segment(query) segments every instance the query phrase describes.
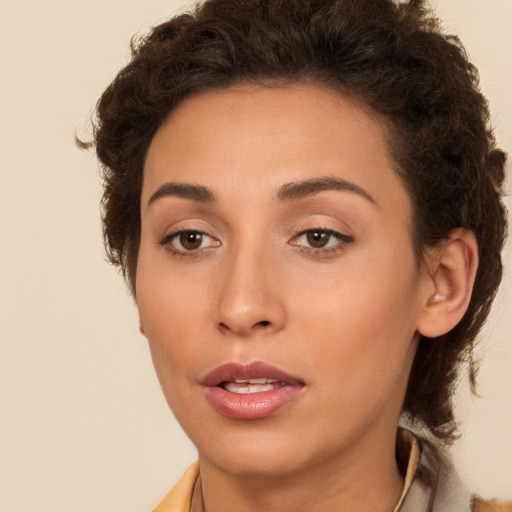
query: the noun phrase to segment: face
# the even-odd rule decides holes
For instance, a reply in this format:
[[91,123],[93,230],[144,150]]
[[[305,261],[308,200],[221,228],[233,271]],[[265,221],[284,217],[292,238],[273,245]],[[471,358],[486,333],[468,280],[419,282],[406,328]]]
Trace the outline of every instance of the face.
[[290,474],[327,460],[359,455],[393,439],[417,342],[416,331],[426,278],[416,264],[411,239],[411,201],[395,172],[386,146],[384,127],[376,117],[348,99],[321,87],[297,85],[280,88],[248,86],[204,93],[186,100],[172,113],[153,138],[146,160],[141,207],[142,229],[136,281],[137,299],[142,331],[148,339],[156,371],[168,403],[199,452],[200,459],[234,474]]

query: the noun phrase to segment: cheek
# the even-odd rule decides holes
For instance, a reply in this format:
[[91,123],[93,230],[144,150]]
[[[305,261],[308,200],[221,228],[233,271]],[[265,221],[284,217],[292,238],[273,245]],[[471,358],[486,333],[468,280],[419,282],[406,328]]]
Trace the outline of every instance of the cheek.
[[[333,276],[328,280],[316,281],[316,286],[305,283],[302,293],[298,290],[289,296],[301,297],[296,302],[295,317],[301,319],[304,346],[302,348],[315,368],[321,368],[326,382],[341,397],[356,404],[370,395],[378,399],[378,395],[385,396],[400,381],[406,380],[415,346],[415,329],[419,281],[413,258],[396,259],[393,251],[388,257],[365,261],[350,266],[351,273],[341,272],[338,277]],[[400,260],[400,266],[394,263]]]
[[[194,337],[189,329],[183,329],[187,325],[195,325],[195,319],[182,307],[183,302],[177,299],[178,294],[171,292],[159,282],[147,287],[145,282],[138,290],[138,309],[148,342],[155,371],[165,398],[170,408],[178,418],[185,412],[190,413],[188,405],[194,399],[190,395],[189,377],[188,372],[198,357],[198,352],[194,346]],[[147,285],[152,281],[148,280]]]
[[[153,255],[150,259],[146,254],[142,246],[137,269],[137,306],[144,334],[147,338],[156,372],[167,399],[170,400],[170,392],[179,384],[180,380],[197,356],[200,326],[203,322],[201,311],[202,302],[198,296],[199,291],[191,284],[185,285],[186,280],[177,278],[170,273],[167,268],[169,262],[161,261]],[[193,308],[187,306],[194,303]]]
[[208,300],[212,300],[208,291],[210,287],[204,275],[196,271],[192,272],[183,267],[174,265],[165,251],[155,248],[143,237],[140,250],[136,277],[137,295],[137,305],[146,336],[151,344],[158,344],[172,341],[173,345],[182,346],[185,337],[189,345],[198,337],[201,327],[205,321],[205,309],[209,308]]

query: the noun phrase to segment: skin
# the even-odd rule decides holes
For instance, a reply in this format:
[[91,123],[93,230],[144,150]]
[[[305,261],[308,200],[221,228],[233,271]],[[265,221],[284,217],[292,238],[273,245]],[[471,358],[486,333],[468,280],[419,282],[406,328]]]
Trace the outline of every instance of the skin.
[[[430,272],[416,262],[411,241],[411,202],[393,167],[385,140],[385,126],[375,115],[334,92],[310,84],[278,88],[246,86],[202,93],[183,102],[158,130],[149,149],[145,166],[141,208],[141,238],[136,284],[141,330],[148,339],[158,378],[169,405],[198,450],[205,507],[208,512],[264,510],[269,511],[393,510],[403,487],[394,456],[396,430],[421,324],[425,324],[425,307],[432,304],[437,285]],[[305,382],[301,395],[276,414],[262,420],[242,421],[222,417],[207,400],[200,380],[215,367],[226,362],[248,363],[256,360],[271,363]],[[343,180],[359,187],[360,191],[331,189],[297,198],[278,199],[279,191],[287,184],[328,177]],[[182,197],[171,190],[149,200],[170,181],[207,187],[216,199]],[[204,233],[200,248],[184,248],[175,232]],[[311,232],[322,229],[325,247],[311,247]],[[336,238],[328,230],[344,235]]]

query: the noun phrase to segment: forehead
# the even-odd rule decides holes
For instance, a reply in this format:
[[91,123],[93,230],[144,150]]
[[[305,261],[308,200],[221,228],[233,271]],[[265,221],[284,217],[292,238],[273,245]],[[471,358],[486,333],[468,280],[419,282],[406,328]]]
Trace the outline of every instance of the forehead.
[[169,116],[157,132],[149,148],[146,161],[142,205],[146,202],[155,189],[167,181],[183,181],[205,185],[223,194],[277,190],[283,183],[327,176],[335,176],[355,184],[368,192],[378,202],[403,202],[408,200],[388,150],[386,125],[382,119],[352,99],[324,87],[302,84],[283,87],[241,86],[202,93],[185,100]]

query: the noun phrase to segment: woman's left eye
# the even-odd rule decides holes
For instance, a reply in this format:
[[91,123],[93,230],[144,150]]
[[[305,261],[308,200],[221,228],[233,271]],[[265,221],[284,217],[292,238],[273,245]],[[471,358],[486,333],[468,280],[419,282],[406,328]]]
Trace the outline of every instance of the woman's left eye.
[[220,245],[220,242],[204,232],[192,230],[183,230],[171,234],[165,237],[160,243],[161,245],[166,246],[171,250],[183,254],[196,252],[201,250]]
[[353,238],[340,232],[328,229],[312,229],[303,231],[294,237],[289,244],[299,246],[307,250],[310,249],[316,252],[325,251],[331,251],[343,248],[345,244],[353,242]]

